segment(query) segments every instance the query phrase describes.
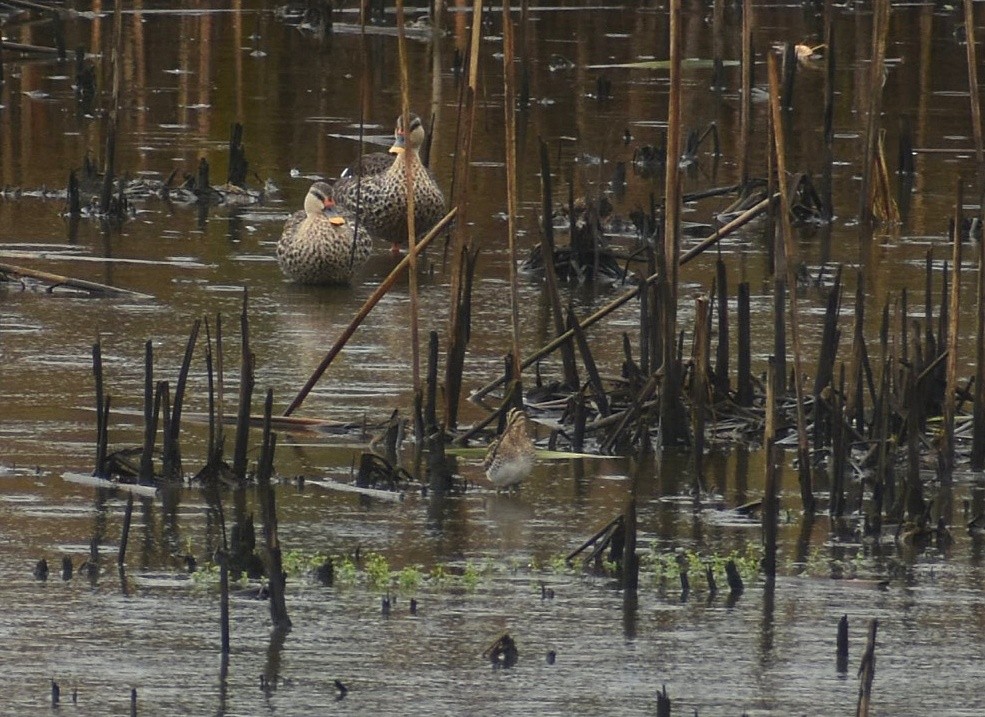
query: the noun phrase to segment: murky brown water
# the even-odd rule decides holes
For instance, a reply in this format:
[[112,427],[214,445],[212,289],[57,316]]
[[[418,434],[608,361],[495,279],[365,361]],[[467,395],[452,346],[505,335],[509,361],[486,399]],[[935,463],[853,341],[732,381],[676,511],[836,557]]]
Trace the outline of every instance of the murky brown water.
[[[644,549],[670,554],[680,546],[714,557],[759,545],[759,529],[682,500],[692,482],[688,457],[666,452],[642,465],[628,457],[541,463],[518,498],[473,491],[463,496],[378,503],[309,486],[301,493],[285,485],[278,498],[283,546],[345,555],[358,547],[385,555],[393,567],[480,566],[477,586],[421,587],[416,617],[401,594],[389,618],[380,617],[381,591],[360,584],[327,589],[294,582],[288,604],[295,628],[282,643],[270,639],[266,603],[236,600],[229,674],[220,673],[217,594],[183,577],[173,550],[208,556],[206,510],[196,491],[183,492],[176,517],[155,501],[136,513],[124,583],[108,568],[95,580],[34,582],[30,572],[37,558],[83,560],[94,535],[102,536],[103,565],[111,565],[122,522],[123,500],[97,503],[93,490],[61,479],[92,467],[94,423],[90,344],[102,336],[114,446],[139,443],[142,372],[143,342],[154,339],[158,376],[174,380],[192,320],[221,312],[232,339],[243,286],[249,289],[258,388],[272,386],[284,406],[394,261],[381,246],[352,289],[299,288],[283,281],[272,254],[285,215],[299,207],[313,176],[333,177],[354,158],[360,113],[374,134],[387,135],[399,108],[396,38],[341,31],[320,42],[250,3],[216,11],[153,4],[129,6],[124,18],[125,83],[118,165],[135,174],[164,178],[174,169],[192,174],[201,155],[210,159],[214,183],[224,180],[229,126],[241,120],[251,169],[280,187],[280,194],[250,208],[213,208],[206,214],[151,198],[118,230],[85,220],[70,232],[59,200],[0,199],[0,259],[151,293],[154,301],[98,300],[0,287],[0,626],[8,678],[0,703],[3,714],[49,713],[49,679],[61,683],[63,706],[77,688],[80,714],[128,714],[129,688],[138,688],[139,714],[309,714],[335,710],[363,714],[650,714],[662,684],[681,714],[850,714],[854,708],[857,666],[867,619],[880,619],[874,704],[879,714],[982,714],[980,674],[985,616],[981,541],[967,536],[957,515],[954,546],[945,554],[832,541],[823,516],[807,532],[809,567],[802,575],[794,562],[804,550],[795,490],[786,493],[781,578],[772,598],[755,581],[735,605],[696,589],[689,600],[645,573],[637,611],[628,614],[608,580],[545,568],[621,511],[635,479]],[[884,109],[891,156],[901,113],[914,121],[918,174],[907,221],[899,232],[860,245],[855,224],[865,76],[869,15],[837,14],[836,218],[830,236],[803,236],[798,247],[811,268],[829,261],[863,273],[874,327],[881,305],[904,287],[920,290],[925,251],[943,261],[955,174],[973,172],[964,47],[954,36],[961,17],[903,3],[894,11]],[[578,193],[599,185],[642,144],[659,144],[666,112],[667,74],[661,71],[589,67],[666,56],[666,11],[659,5],[533,8],[525,36],[533,101],[519,128],[522,247],[535,243],[540,180],[533,159],[540,136],[559,152]],[[101,153],[101,121],[78,113],[70,65],[7,56],[0,100],[0,184],[31,190],[64,186],[69,168]],[[509,342],[499,18],[484,31],[481,92],[470,213],[480,257],[465,390],[494,378]],[[407,289],[398,285],[369,318],[302,408],[306,416],[376,420],[411,405]],[[458,79],[450,64],[470,17],[462,11],[448,16],[454,32],[435,42],[409,41],[414,110],[437,116],[432,165],[447,191],[451,175]],[[687,69],[684,99],[688,129],[718,122],[725,155],[717,167],[705,152],[686,190],[736,182],[739,69],[729,68],[725,93],[711,93],[709,70]],[[345,480],[361,440],[281,435],[276,464],[282,474]],[[790,168],[820,172],[821,73],[803,72],[798,80]],[[735,450],[710,456],[709,485],[730,506],[762,495],[763,456]],[[769,303],[761,231],[756,227],[722,245],[734,282],[749,279],[765,332]],[[759,7],[758,53],[775,40],[819,43],[820,21],[800,7]],[[65,23],[70,45],[105,53],[112,21],[99,4]],[[421,283],[422,330],[445,331],[448,279],[434,250],[435,272]],[[637,326],[631,303],[592,335],[604,373],[619,372],[621,333]],[[530,349],[544,343],[549,324],[541,287],[524,282],[522,343]],[[685,56],[710,58],[713,43],[704,2],[685,6]],[[521,662],[510,671],[492,671],[480,653],[505,629],[517,639]],[[13,18],[3,29],[8,40],[50,45],[50,25]],[[853,621],[849,674],[835,671],[835,626],[843,613]],[[617,211],[624,216],[661,186],[631,173]],[[709,288],[714,256],[686,266],[684,297]],[[614,292],[574,290],[575,310],[586,313],[609,300]],[[890,578],[889,588],[830,578],[836,558],[863,579]],[[204,370],[197,360],[188,409],[204,409]],[[980,477],[962,475],[957,496],[981,504]],[[727,57],[739,55],[739,16],[728,11]],[[189,426],[185,461],[202,453],[203,432]],[[593,97],[600,72],[612,82],[612,99]],[[685,216],[705,220],[721,205],[710,200]],[[770,346],[765,333],[756,338],[757,372]],[[549,71],[555,53],[575,62],[573,69]],[[333,705],[336,678],[350,686],[347,699]],[[479,475],[477,460],[461,459],[460,474]],[[554,600],[541,600],[541,580],[557,591]],[[821,310],[820,297],[808,293],[806,311]],[[965,341],[959,362],[972,363],[971,341]],[[766,141],[760,131],[753,154],[761,161]],[[485,415],[468,403],[463,421]],[[808,342],[816,345],[820,328],[808,325]],[[764,128],[766,104],[758,104],[757,125]]]

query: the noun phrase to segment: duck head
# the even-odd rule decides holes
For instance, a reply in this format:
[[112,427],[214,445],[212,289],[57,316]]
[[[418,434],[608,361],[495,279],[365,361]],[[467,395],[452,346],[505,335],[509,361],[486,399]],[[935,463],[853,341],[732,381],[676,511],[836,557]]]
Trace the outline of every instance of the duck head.
[[332,191],[330,185],[324,182],[315,182],[310,188],[305,200],[304,205],[305,212],[310,216],[314,216],[321,215],[325,209],[334,207],[334,202],[332,199]]
[[397,118],[394,135],[395,139],[394,143],[389,150],[390,153],[399,154],[408,147],[416,151],[423,144],[425,137],[425,132],[423,124],[419,116],[415,114],[411,113],[408,118],[408,128],[404,128],[402,115]]

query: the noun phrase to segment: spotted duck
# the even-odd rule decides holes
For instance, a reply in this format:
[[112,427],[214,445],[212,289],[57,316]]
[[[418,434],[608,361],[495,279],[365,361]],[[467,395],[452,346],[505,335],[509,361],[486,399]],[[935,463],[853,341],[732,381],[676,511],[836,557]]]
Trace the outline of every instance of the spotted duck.
[[371,248],[371,236],[361,229],[355,234],[355,217],[334,205],[331,186],[323,182],[316,182],[311,187],[305,199],[303,211],[297,211],[287,219],[276,252],[278,264],[285,275],[294,281],[304,284],[349,284],[355,271],[359,269],[369,256]]
[[360,220],[372,236],[390,242],[395,252],[407,241],[407,209],[406,166],[410,165],[414,191],[415,234],[420,237],[433,227],[446,213],[445,199],[432,174],[421,162],[419,150],[425,138],[425,132],[421,119],[412,113],[409,117],[408,131],[404,130],[402,117],[397,118],[394,143],[387,153],[374,153],[363,156],[362,160],[344,171],[333,187],[333,196],[338,206],[359,215]]

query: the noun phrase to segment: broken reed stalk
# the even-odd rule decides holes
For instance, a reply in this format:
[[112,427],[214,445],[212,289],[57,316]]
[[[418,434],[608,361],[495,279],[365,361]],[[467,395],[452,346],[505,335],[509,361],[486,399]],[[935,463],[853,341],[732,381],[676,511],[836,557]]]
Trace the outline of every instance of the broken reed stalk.
[[[358,327],[383,296],[386,294],[410,263],[410,252],[407,253],[365,302],[303,387],[282,415],[290,416],[303,402],[328,367],[354,333]],[[457,214],[457,208],[453,207],[416,245],[414,251],[419,253],[425,249],[435,237],[443,231]],[[244,313],[245,311],[245,293],[244,295]]]
[[741,149],[739,175],[743,187],[749,182],[749,155],[751,140],[752,104],[752,93],[754,60],[752,44],[752,33],[754,21],[752,0],[743,0],[741,38],[742,38],[741,63],[740,124],[740,145]]
[[687,423],[682,418],[683,408],[680,398],[681,387],[679,366],[674,338],[677,334],[678,282],[680,254],[680,217],[681,197],[679,156],[681,149],[682,128],[681,103],[682,83],[681,72],[682,50],[681,0],[669,0],[669,55],[670,77],[665,172],[664,231],[663,235],[666,280],[663,284],[665,295],[660,305],[661,315],[661,333],[664,338],[662,359],[663,371],[660,394],[660,435],[663,446],[679,445],[687,442]]
[[[418,250],[416,240],[414,190],[414,166],[409,162],[404,162],[408,239],[409,269],[408,273],[412,372],[412,383],[415,396],[419,396],[421,391],[419,336]],[[396,0],[396,5],[402,116],[403,130],[409,133],[409,117],[410,113],[408,65],[405,31],[405,16],[403,0]],[[416,435],[416,445],[421,445],[424,436]]]
[[244,288],[242,309],[240,318],[241,330],[241,366],[239,388],[239,400],[233,460],[233,474],[240,487],[245,486],[246,482],[247,462],[247,453],[250,423],[250,414],[254,384],[254,356],[250,347],[248,305],[248,290]]
[[462,86],[459,105],[458,126],[451,195],[453,207],[457,208],[459,215],[451,240],[452,273],[450,279],[450,302],[448,324],[448,346],[445,365],[445,421],[447,430],[454,429],[457,424],[458,405],[461,388],[467,336],[460,313],[460,307],[464,300],[462,272],[468,264],[468,185],[475,120],[483,6],[482,0],[474,0],[468,56],[468,83]]
[[950,485],[955,461],[954,440],[954,426],[958,395],[958,369],[960,294],[960,287],[962,256],[961,227],[963,219],[963,186],[960,176],[957,181],[955,205],[953,221],[952,252],[952,274],[950,288],[947,335],[946,384],[943,406],[943,430],[939,458],[939,478],[942,485]]
[[503,37],[504,120],[505,130],[507,210],[508,245],[510,259],[509,266],[511,309],[512,347],[512,375],[514,380],[521,381],[521,365],[519,293],[517,270],[516,227],[517,197],[517,188],[516,125],[515,114],[516,102],[514,60],[514,31],[509,0],[503,0],[502,9]]
[[273,473],[273,461],[276,444],[276,435],[272,433],[271,422],[273,399],[273,389],[268,389],[264,406],[264,427],[257,473],[257,486],[261,515],[264,527],[263,533],[264,541],[263,561],[266,569],[270,594],[270,614],[275,630],[282,631],[290,630],[292,624],[287,612],[285,591],[286,585],[286,574],[283,569],[281,549],[279,544],[275,494],[271,481]]
[[869,234],[873,218],[871,189],[873,180],[873,173],[876,169],[876,156],[878,145],[884,76],[886,43],[888,34],[889,0],[872,0],[874,5],[871,50],[872,54],[869,71],[869,90],[864,137],[865,143],[863,153],[862,180],[860,190],[860,206],[859,211],[860,229]]
[[877,618],[870,621],[866,648],[861,660],[858,675],[860,681],[857,706],[856,717],[868,717],[871,698],[871,692],[875,671],[875,656],[876,638],[878,623]]
[[[768,207],[770,200],[765,199],[731,221],[681,256],[679,263],[682,266],[710,247],[759,215]],[[637,285],[584,319],[580,321],[581,328],[585,330],[636,297],[640,292],[642,284],[653,286],[663,277],[663,272],[657,271],[649,275]],[[572,330],[566,330],[521,362],[521,368],[526,369],[567,342],[573,335]],[[501,376],[477,390],[471,397],[474,401],[481,398],[505,382],[505,377]],[[773,199],[778,199],[780,194],[776,194]]]
[[90,292],[98,295],[112,297],[127,297],[137,299],[154,299],[152,295],[131,291],[108,285],[23,267],[0,262],[0,274],[9,274],[31,278],[52,284],[50,290],[58,286],[66,286]]
[[971,115],[973,136],[975,144],[976,160],[980,171],[985,161],[985,147],[983,147],[983,136],[980,97],[978,84],[973,0],[963,0],[966,39],[966,43]]
[[973,435],[970,461],[972,471],[981,471],[985,465],[985,241],[979,240],[978,246],[976,334],[975,357],[975,376],[973,410]]
[[794,358],[794,371],[800,488],[804,510],[812,514],[815,508],[811,480],[809,444],[806,423],[803,389],[804,379],[800,338],[797,287],[795,272],[796,262],[796,250],[790,218],[790,195],[786,171],[785,140],[785,127],[782,121],[779,103],[779,82],[775,55],[769,54],[768,66],[771,102],[771,111],[774,127],[775,149],[777,160],[777,172],[781,198],[781,230],[783,237],[787,282],[790,300],[791,330]]

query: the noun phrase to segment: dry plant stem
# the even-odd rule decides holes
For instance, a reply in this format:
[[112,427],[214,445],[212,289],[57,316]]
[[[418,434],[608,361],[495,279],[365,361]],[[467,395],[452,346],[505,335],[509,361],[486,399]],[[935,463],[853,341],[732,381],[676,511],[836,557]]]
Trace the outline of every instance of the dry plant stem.
[[765,411],[764,445],[766,458],[762,523],[764,550],[763,569],[768,581],[775,581],[776,567],[777,531],[779,500],[779,481],[780,477],[776,457],[778,450],[776,444],[776,407],[774,371],[775,367],[774,359],[770,357],[767,368]]
[[752,103],[751,95],[753,70],[752,31],[754,20],[752,0],[743,0],[742,21],[741,93],[740,100],[740,144],[742,148],[740,158],[740,176],[743,186],[749,181],[749,150],[751,133]]
[[860,189],[860,227],[865,233],[871,230],[872,216],[871,187],[879,134],[879,118],[881,113],[885,54],[888,29],[889,0],[874,0],[872,39],[872,55],[869,78],[869,98],[866,117],[865,134],[865,144],[863,157],[862,182]]
[[663,378],[660,394],[661,439],[664,445],[680,444],[686,438],[687,426],[680,423],[680,388],[678,364],[676,354],[678,281],[680,248],[679,223],[680,207],[679,154],[681,150],[681,92],[682,88],[681,67],[681,0],[671,0],[669,7],[669,25],[670,43],[669,50],[670,80],[665,171],[664,254],[667,273],[663,306],[662,335],[665,339],[663,346]]
[[973,0],[963,0],[966,37],[968,76],[970,95],[972,127],[976,154],[976,160],[980,171],[985,161],[985,148],[983,148],[983,136],[980,97],[978,86],[975,31],[974,19]]
[[0,263],[0,274],[8,274],[26,277],[49,283],[53,286],[66,286],[106,296],[124,296],[137,299],[154,299],[152,295],[127,290],[103,284],[38,270],[13,265],[5,263]]
[[[415,395],[421,391],[419,341],[418,255],[416,240],[413,167],[410,162],[404,162],[407,203],[408,251],[409,265],[410,331],[413,387]],[[402,114],[402,121],[405,131],[409,131],[409,95],[408,62],[405,32],[405,17],[403,0],[397,0],[396,4],[398,37]]]
[[467,333],[462,325],[461,308],[466,299],[463,295],[463,274],[469,263],[468,250],[468,186],[476,100],[481,38],[482,0],[475,0],[473,7],[471,37],[468,52],[468,84],[463,86],[460,97],[454,169],[451,192],[452,204],[458,210],[458,221],[452,234],[450,255],[452,263],[448,326],[448,344],[445,367],[445,422],[447,428],[452,429],[456,426],[459,399],[466,346],[462,339]]
[[508,234],[510,261],[510,279],[513,379],[519,381],[521,378],[519,326],[520,321],[517,267],[516,230],[517,193],[516,178],[516,146],[514,48],[513,25],[509,0],[503,0],[503,41],[504,115],[506,155]]
[[771,110],[774,132],[778,179],[781,197],[781,227],[784,247],[787,283],[789,293],[791,334],[793,345],[799,468],[802,500],[805,512],[814,513],[814,502],[811,485],[809,444],[804,407],[802,356],[800,341],[798,301],[795,271],[796,263],[796,251],[790,219],[790,199],[785,156],[785,129],[782,121],[779,103],[779,80],[775,54],[769,54],[768,62]]
[[[358,327],[374,307],[393,285],[410,263],[410,251],[397,265],[366,301],[304,386],[285,411],[283,416],[290,416],[303,402],[327,368],[342,349]],[[412,251],[419,253],[425,249],[431,241],[447,227],[457,213],[456,208],[452,208],[421,240]]]

